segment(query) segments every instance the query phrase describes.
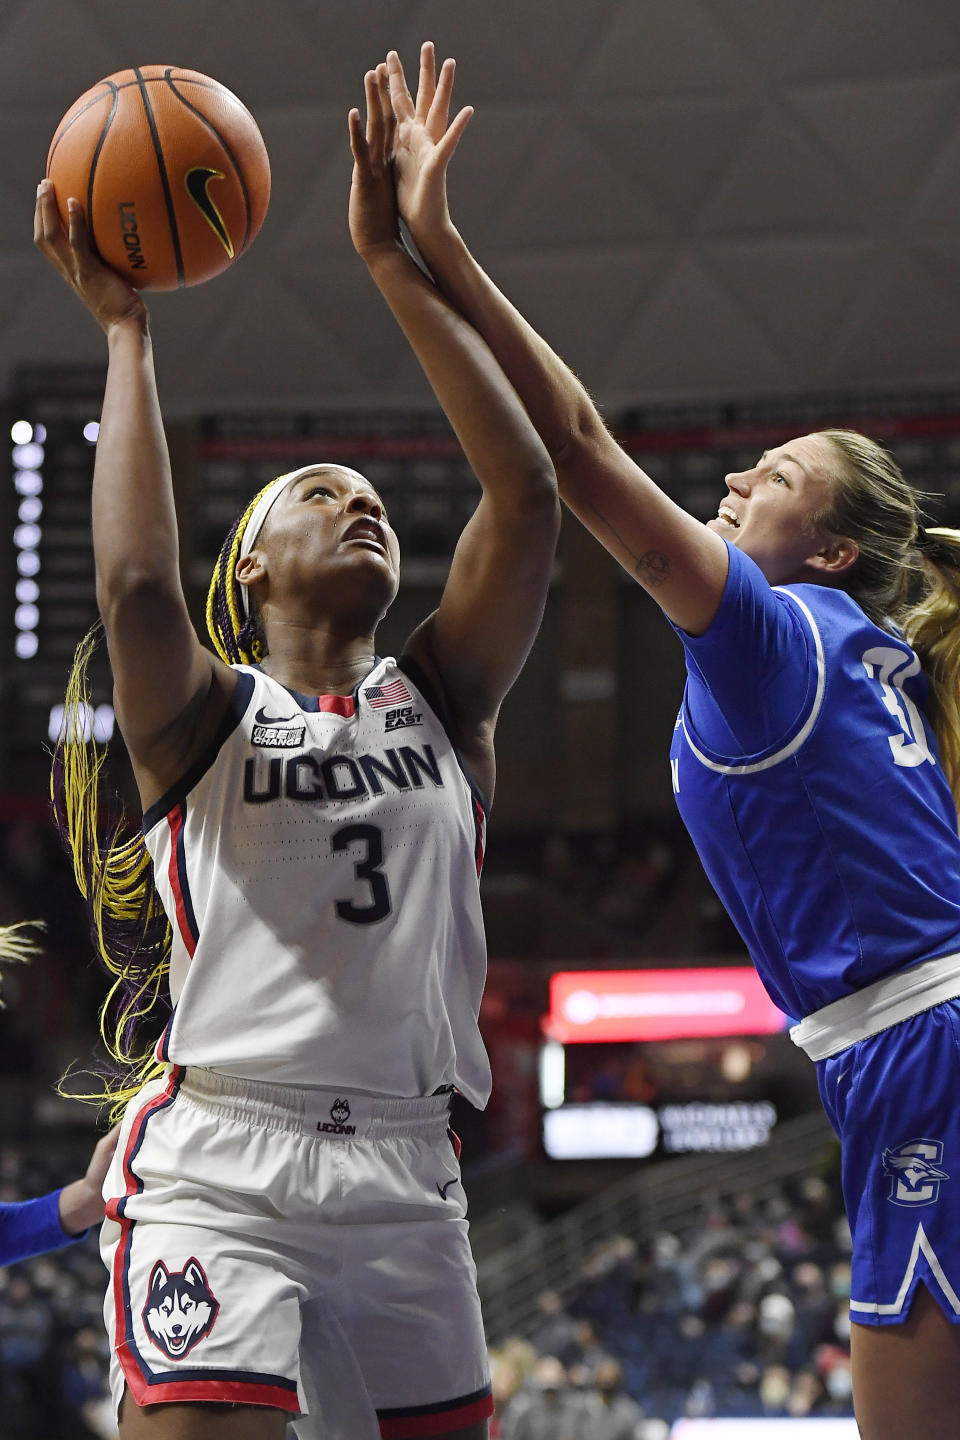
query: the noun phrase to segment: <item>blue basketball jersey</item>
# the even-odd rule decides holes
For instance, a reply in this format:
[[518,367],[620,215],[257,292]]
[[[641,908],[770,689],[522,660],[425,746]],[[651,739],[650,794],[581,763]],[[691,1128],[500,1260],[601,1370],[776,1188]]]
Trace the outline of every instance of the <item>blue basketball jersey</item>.
[[678,631],[686,649],[688,678],[671,749],[671,767],[678,806],[710,879],[735,924],[771,996],[791,1016],[800,1017],[908,965],[960,949],[960,844],[955,803],[943,773],[927,711],[927,684],[916,655],[902,639],[872,623],[846,592],[808,583],[772,588],[753,561],[729,544],[730,568],[720,607],[707,632],[695,638]]

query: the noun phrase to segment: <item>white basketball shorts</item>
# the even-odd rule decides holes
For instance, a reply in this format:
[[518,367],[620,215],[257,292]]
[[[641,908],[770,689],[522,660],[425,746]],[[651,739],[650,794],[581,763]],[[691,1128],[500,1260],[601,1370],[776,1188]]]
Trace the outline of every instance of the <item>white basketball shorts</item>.
[[130,1103],[104,1193],[108,1207],[100,1244],[110,1277],[104,1311],[112,1346],[111,1389],[118,1409],[125,1387],[138,1405],[201,1401],[272,1406],[290,1413],[299,1440],[397,1440],[439,1434],[480,1420],[492,1412],[489,1372],[458,1161],[448,1123],[448,1096],[396,1099],[265,1085],[172,1065]]

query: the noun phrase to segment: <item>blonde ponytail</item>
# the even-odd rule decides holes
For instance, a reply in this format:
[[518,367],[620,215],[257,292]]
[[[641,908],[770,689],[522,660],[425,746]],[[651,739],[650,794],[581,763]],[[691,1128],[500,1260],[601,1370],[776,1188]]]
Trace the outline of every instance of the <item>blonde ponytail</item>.
[[942,766],[960,810],[960,530],[936,528],[925,531],[920,542],[923,565],[924,588],[920,598],[902,609],[897,617],[907,639],[919,656],[931,688],[930,718],[937,736]]

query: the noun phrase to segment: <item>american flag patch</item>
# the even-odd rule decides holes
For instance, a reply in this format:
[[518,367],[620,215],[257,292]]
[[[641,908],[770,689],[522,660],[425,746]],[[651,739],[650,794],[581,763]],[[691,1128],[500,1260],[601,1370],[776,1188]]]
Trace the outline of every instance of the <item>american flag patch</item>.
[[381,686],[369,686],[363,693],[371,708],[386,708],[412,702],[413,698],[402,680],[398,679]]

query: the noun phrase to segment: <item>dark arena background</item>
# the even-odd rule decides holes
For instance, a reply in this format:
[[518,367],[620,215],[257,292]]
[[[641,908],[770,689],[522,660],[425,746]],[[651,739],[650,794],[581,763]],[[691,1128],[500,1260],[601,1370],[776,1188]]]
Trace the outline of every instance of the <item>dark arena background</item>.
[[[109,5],[106,0],[10,0],[0,8],[0,420],[0,924],[43,919],[42,954],[3,973],[0,1019],[0,1201],[38,1196],[81,1173],[96,1137],[97,1109],[55,1095],[58,1077],[91,1061],[105,979],[94,959],[73,877],[48,813],[49,766],[72,650],[96,616],[88,505],[106,358],[95,326],[30,246],[33,199],[51,132],[71,100],[100,77],[128,65],[168,61],[217,76],[252,109],[274,168],[271,211],[248,256],[198,289],[148,297],[181,529],[183,582],[199,629],[212,562],[235,515],[270,477],[318,458],[359,469],[384,496],[401,543],[404,586],[377,639],[388,655],[437,602],[456,539],[480,491],[347,236],[347,108],[362,101],[362,73],[395,46],[411,73],[422,38],[458,59],[457,100],[477,108],[450,171],[453,216],[481,263],[582,378],[623,446],[680,504],[707,521],[725,492],[723,478],[790,436],[842,424],[884,442],[927,498],[931,522],[960,525],[960,8],[946,0],[524,0],[523,5],[301,1]],[[854,1437],[849,1356],[850,1241],[839,1196],[839,1153],[818,1101],[813,1068],[766,997],[692,850],[674,807],[667,754],[683,684],[682,649],[652,602],[580,527],[565,518],[542,633],[499,721],[497,791],[482,886],[491,968],[480,1020],[495,1076],[488,1110],[456,1110],[502,1440],[696,1440]],[[94,1235],[76,1246],[0,1271],[0,1435],[9,1440],[116,1436],[105,1388],[104,1277]],[[116,808],[138,818],[103,655],[96,660],[84,744],[108,748]]]

